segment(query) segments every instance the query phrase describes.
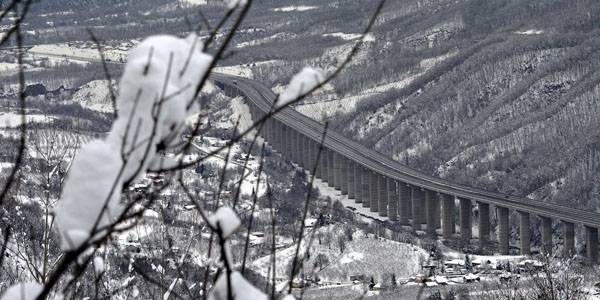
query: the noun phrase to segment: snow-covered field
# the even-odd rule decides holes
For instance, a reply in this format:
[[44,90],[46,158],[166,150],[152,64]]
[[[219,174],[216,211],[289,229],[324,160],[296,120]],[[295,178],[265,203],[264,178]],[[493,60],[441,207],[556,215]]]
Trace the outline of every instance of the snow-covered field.
[[[72,59],[93,60],[100,60],[100,54],[98,50],[90,49],[83,49],[62,44],[47,44],[45,45],[37,45],[28,50],[29,54],[37,55],[42,57],[48,55],[68,58]],[[127,59],[128,51],[115,49],[103,52],[105,59],[113,61],[124,61]]]
[[302,11],[306,11],[315,9],[319,8],[316,6],[285,6],[287,7],[283,7],[272,9],[275,11],[285,12]]
[[[20,125],[23,117],[19,114],[12,112],[0,112],[0,128],[10,128],[15,127]],[[44,115],[38,114],[25,115],[26,123],[48,123],[52,121],[54,117],[49,117]]]

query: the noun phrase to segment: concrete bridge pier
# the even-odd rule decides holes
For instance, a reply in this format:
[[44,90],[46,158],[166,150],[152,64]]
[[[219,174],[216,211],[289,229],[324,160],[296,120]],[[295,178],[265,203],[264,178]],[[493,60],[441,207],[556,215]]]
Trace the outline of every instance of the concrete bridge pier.
[[311,140],[311,145],[310,154],[312,158],[310,162],[309,161],[310,165],[309,168],[311,169],[315,167],[316,165],[315,174],[316,178],[321,179],[322,179],[322,161],[321,163],[322,158],[322,154],[323,153],[319,154],[320,148],[320,144],[316,142],[312,141]]
[[328,182],[330,169],[328,167],[328,154],[329,150],[327,148],[323,147],[320,158],[321,158],[321,163],[320,161],[321,169],[321,180],[326,183]]
[[355,176],[355,164],[352,160],[348,159],[346,159],[347,165],[347,187],[348,199],[356,199]]
[[281,131],[279,151],[284,159],[289,158],[288,151],[289,150],[288,145],[289,140],[288,137],[288,128],[285,124],[281,123],[280,124],[280,131]]
[[399,223],[402,225],[409,225],[409,220],[410,216],[409,209],[409,204],[411,200],[409,196],[409,192],[410,186],[403,182],[397,182],[398,188],[398,205]]
[[341,155],[335,152],[333,152],[333,167],[334,173],[333,171],[334,177],[333,176],[334,189],[340,191],[341,189],[341,178],[342,174],[341,161]]
[[283,154],[283,145],[284,145],[283,141],[285,137],[283,123],[277,121],[277,127],[276,125],[277,130],[276,135],[277,133],[277,137],[275,140],[275,148],[279,154]]
[[540,216],[541,222],[541,232],[542,240],[541,253],[545,254],[552,255],[552,219],[547,217]]
[[378,183],[379,179],[378,178],[378,174],[372,171],[371,170],[369,177],[370,181],[369,179],[370,199],[370,211],[373,212],[378,212],[379,208],[379,192]]
[[268,118],[270,119],[266,121],[269,125],[269,133],[267,136],[267,140],[272,149],[275,149],[275,143],[277,139],[276,133],[277,129],[276,127],[277,125],[277,121],[273,118]]
[[499,245],[498,248],[500,255],[509,255],[509,209],[504,207],[497,206],[498,224],[498,231],[497,233]]
[[426,231],[429,238],[436,239],[436,222],[435,220],[437,216],[438,219],[440,215],[436,216],[436,206],[435,192],[430,190],[426,190],[425,193],[426,215]]
[[289,151],[291,155],[291,161],[299,165],[299,153],[301,152],[298,143],[298,133],[297,131],[290,128],[287,128],[291,130],[289,130],[290,143],[290,147]]
[[526,212],[519,211],[520,234],[520,251],[521,255],[531,255],[530,244],[531,235],[530,232],[530,214]]
[[462,239],[469,240],[472,238],[472,204],[470,199],[459,198],[460,210],[459,208],[460,214],[460,230]]
[[371,205],[371,195],[370,186],[371,174],[370,176],[371,171],[363,166],[361,166],[362,170],[361,172],[362,184],[362,206],[365,207],[370,207]]
[[484,249],[488,244],[490,233],[490,212],[489,203],[477,202],[478,208],[478,220],[479,224],[478,228],[479,232],[479,245],[480,249]]
[[593,265],[598,263],[598,229],[596,228],[585,226],[586,232],[586,250],[587,254],[588,264]]
[[348,178],[349,172],[348,173],[349,160],[345,157],[340,155],[340,156],[341,180],[340,184],[341,186],[341,194],[344,195],[348,195],[348,191],[349,187],[348,185],[349,181],[349,176]]
[[423,205],[424,199],[423,192],[420,187],[415,186],[411,186],[412,204],[412,225],[413,229],[417,230],[421,230]]
[[304,169],[310,171],[312,174],[314,164],[311,163],[311,153],[313,150],[313,146],[311,141],[307,136],[301,135],[301,141],[303,144],[304,153],[302,154],[303,160],[303,164],[302,164]]
[[435,208],[435,217],[434,221],[435,229],[441,229],[441,203],[440,194],[437,192],[432,191],[433,195],[434,202]]
[[398,221],[398,199],[397,182],[391,178],[387,178],[387,183],[388,205],[388,213],[387,213],[389,221]]
[[363,178],[363,172],[362,170],[363,166],[357,163],[354,163],[354,179],[355,199],[355,203],[362,203],[363,201],[363,188],[362,183],[364,179]]
[[327,182],[329,187],[334,187],[335,177],[334,158],[335,154],[336,155],[334,151],[330,149],[328,149],[327,154],[327,165],[328,173],[327,171],[328,177]]
[[378,201],[379,206],[378,208],[379,212],[379,216],[386,217],[388,216],[388,204],[389,198],[388,194],[387,179],[385,176],[381,175],[378,174],[378,187],[379,191],[378,196],[379,196]]
[[565,258],[572,258],[575,254],[575,241],[574,224],[570,222],[563,221],[563,254]]
[[442,202],[442,234],[445,239],[449,239],[454,232],[455,223],[454,222],[454,216],[455,202],[453,196],[444,194],[439,194]]

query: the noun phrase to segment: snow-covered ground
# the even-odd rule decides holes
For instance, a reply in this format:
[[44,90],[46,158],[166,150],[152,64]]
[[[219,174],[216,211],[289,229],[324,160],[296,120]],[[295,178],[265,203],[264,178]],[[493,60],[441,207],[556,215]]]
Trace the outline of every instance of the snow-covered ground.
[[[19,114],[12,112],[0,112],[0,128],[10,128],[15,127],[20,125],[23,117]],[[54,118],[39,114],[25,115],[26,123],[47,123],[51,122]]]
[[275,11],[285,12],[300,11],[306,11],[315,9],[319,8],[316,6],[285,6],[287,7],[283,7],[272,9]]
[[[28,53],[39,56],[46,56],[48,55],[68,58],[73,59],[92,60],[96,60],[100,59],[100,52],[96,49],[83,49],[62,44],[48,44],[44,45],[37,45],[28,50]],[[127,59],[128,51],[115,49],[102,52],[105,58],[105,59],[113,61],[124,61]]]
[[71,101],[79,103],[82,107],[96,111],[108,113],[112,112],[113,108],[110,93],[107,86],[108,82],[105,80],[96,80],[88,83],[81,87],[73,96]]

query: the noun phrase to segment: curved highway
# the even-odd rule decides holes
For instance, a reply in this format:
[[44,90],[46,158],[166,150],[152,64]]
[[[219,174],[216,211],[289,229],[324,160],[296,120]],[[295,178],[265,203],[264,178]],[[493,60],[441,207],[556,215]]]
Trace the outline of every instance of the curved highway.
[[[388,178],[441,193],[458,197],[495,205],[554,219],[570,222],[600,229],[600,213],[567,207],[499,193],[492,192],[459,184],[412,169],[382,154],[336,132],[329,130],[324,141],[324,146],[362,166],[367,168]],[[269,111],[276,96],[271,89],[260,83],[246,78],[221,74],[212,74],[212,79],[237,89],[246,95],[247,100],[264,112]],[[288,107],[275,115],[274,118],[289,127],[318,143],[321,141],[324,125]]]

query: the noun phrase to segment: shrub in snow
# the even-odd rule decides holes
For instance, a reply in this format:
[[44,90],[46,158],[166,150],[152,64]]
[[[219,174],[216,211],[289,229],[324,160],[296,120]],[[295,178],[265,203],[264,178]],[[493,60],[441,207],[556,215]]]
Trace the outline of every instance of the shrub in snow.
[[121,193],[124,183],[133,181],[149,169],[165,168],[169,162],[157,154],[159,144],[165,147],[171,145],[182,129],[186,118],[198,111],[198,106],[194,104],[194,97],[199,83],[209,67],[213,57],[201,52],[202,44],[194,33],[186,39],[180,39],[172,36],[162,35],[148,38],[130,53],[121,81],[117,104],[119,116],[115,121],[106,139],[93,142],[84,147],[75,159],[64,188],[62,198],[55,210],[56,219],[61,236],[61,246],[64,252],[77,249],[89,238],[92,231],[109,225],[122,211],[123,207],[120,203]]

